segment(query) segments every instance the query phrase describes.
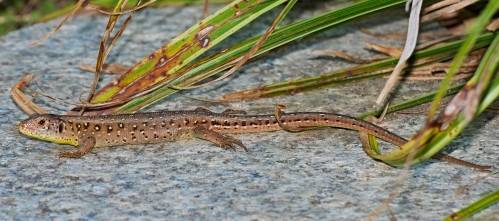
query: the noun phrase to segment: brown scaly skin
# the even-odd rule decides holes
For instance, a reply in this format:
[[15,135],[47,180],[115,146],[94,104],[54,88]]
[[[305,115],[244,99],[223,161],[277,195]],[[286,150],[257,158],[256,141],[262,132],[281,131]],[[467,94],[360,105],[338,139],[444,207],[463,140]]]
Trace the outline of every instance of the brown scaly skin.
[[[19,124],[19,131],[27,136],[56,143],[73,145],[80,148],[76,151],[59,153],[61,157],[79,158],[89,152],[95,147],[101,147],[132,144],[143,144],[156,143],[194,137],[210,141],[226,149],[234,149],[238,146],[246,150],[241,141],[225,134],[251,133],[283,130],[299,130],[316,127],[334,127],[367,132],[387,142],[400,146],[406,143],[405,139],[369,122],[342,115],[318,112],[306,112],[286,113],[278,112],[274,115],[248,115],[244,113],[228,110],[221,113],[215,113],[203,108],[190,111],[170,111],[100,116],[78,116],[56,115],[49,114],[33,116]],[[484,170],[483,166],[476,165],[447,156],[437,156],[451,162]]]

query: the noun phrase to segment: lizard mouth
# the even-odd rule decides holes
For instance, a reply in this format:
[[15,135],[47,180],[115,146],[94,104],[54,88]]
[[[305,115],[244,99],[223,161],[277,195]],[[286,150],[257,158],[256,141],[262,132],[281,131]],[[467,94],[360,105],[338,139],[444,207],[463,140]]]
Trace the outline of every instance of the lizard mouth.
[[18,125],[16,125],[19,132],[23,134],[28,135],[28,131],[26,127],[26,123],[23,121],[18,123],[16,124]]
[[38,125],[34,125],[33,120],[29,119],[21,121],[17,124],[17,128],[20,133],[26,136],[38,139],[42,139],[48,138],[46,137],[48,136],[41,131],[39,130],[41,129],[36,126]]
[[18,130],[20,133],[29,137],[32,137],[37,138],[37,135],[32,128],[30,130],[29,124],[23,121],[18,124],[17,125]]

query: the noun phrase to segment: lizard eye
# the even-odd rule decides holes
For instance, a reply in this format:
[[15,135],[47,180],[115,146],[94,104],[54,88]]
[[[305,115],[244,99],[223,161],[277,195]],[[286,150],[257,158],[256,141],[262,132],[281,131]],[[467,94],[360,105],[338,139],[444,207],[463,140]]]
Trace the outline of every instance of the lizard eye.
[[44,125],[46,121],[43,119],[41,120],[39,120],[38,123],[40,125]]

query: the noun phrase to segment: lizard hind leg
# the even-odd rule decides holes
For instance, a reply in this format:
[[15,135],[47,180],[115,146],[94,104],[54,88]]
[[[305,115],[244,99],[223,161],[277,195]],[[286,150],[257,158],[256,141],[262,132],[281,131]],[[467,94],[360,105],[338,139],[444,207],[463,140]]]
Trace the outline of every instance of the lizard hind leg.
[[246,151],[248,151],[245,145],[239,140],[235,138],[225,135],[219,133],[212,130],[210,130],[204,127],[197,127],[193,129],[193,133],[194,137],[205,140],[209,141],[218,145],[223,149],[234,150],[236,149],[236,145],[242,148]]
[[95,146],[96,142],[95,138],[90,136],[88,137],[84,137],[79,139],[79,149],[75,151],[64,151],[59,153],[59,157],[62,158],[80,158],[91,151]]

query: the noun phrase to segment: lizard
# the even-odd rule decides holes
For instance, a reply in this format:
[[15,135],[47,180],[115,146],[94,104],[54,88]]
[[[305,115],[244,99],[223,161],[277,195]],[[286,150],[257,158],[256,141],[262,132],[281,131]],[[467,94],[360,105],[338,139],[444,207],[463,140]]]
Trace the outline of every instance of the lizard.
[[[242,111],[236,111],[229,109],[220,113],[216,113],[204,108],[198,108],[194,110],[153,112],[143,113],[90,116],[57,115],[53,114],[35,114],[18,124],[18,130],[26,136],[55,143],[77,146],[77,150],[60,152],[58,157],[73,158],[79,158],[92,151],[93,148],[132,144],[143,144],[156,143],[194,137],[209,141],[225,149],[235,150],[238,146],[247,151],[247,147],[239,140],[227,134],[235,134],[276,131],[280,130],[295,131],[320,127],[333,127],[367,132],[382,140],[398,146],[405,144],[407,140],[381,127],[366,121],[344,115],[322,112],[303,112],[285,113],[276,107],[276,114],[256,115],[249,115]],[[483,166],[458,159],[442,154],[436,154],[434,158],[482,170],[487,170],[489,166]]]

